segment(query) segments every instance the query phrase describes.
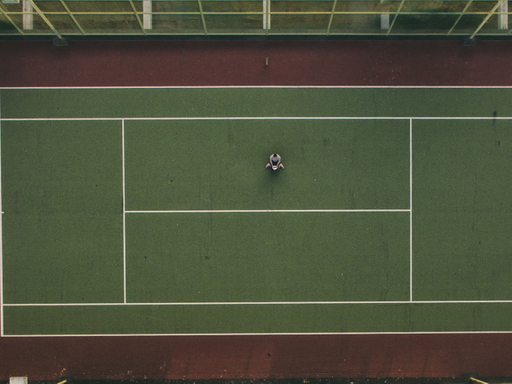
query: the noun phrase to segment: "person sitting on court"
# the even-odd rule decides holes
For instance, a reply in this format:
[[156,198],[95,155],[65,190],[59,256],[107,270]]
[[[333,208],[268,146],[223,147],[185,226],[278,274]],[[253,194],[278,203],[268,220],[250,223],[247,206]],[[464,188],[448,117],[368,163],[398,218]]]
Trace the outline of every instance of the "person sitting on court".
[[270,156],[270,160],[266,165],[266,169],[270,167],[275,171],[276,170],[279,168],[284,169],[284,165],[281,162],[281,158],[279,154],[273,154]]

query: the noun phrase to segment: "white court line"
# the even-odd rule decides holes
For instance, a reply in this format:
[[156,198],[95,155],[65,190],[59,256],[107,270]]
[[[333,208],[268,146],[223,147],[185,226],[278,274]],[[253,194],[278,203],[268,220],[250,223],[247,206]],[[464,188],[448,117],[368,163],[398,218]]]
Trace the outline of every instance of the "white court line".
[[413,302],[413,214],[412,210],[413,206],[413,180],[412,182],[413,176],[413,142],[412,138],[413,132],[413,119],[410,119],[410,141],[409,145],[410,153],[409,152],[410,160],[410,167],[409,171],[410,183],[410,205],[409,209],[410,213],[410,258],[410,301]]
[[20,121],[119,121],[124,119],[121,117],[114,117],[116,118],[108,117],[85,117],[81,118],[75,117],[58,117],[56,118],[1,118],[0,121],[15,121],[13,122]]
[[125,213],[136,214],[145,214],[152,213],[150,214],[165,213],[323,213],[344,213],[367,212],[410,212],[410,209],[303,209],[299,210],[285,209],[270,209],[266,210],[126,210]]
[[283,301],[275,302],[269,301],[257,302],[259,301],[249,302],[154,302],[146,303],[142,302],[124,303],[32,303],[23,303],[3,304],[7,307],[80,307],[103,306],[265,306],[274,305],[278,306],[285,305],[405,305],[416,304],[423,305],[454,304],[512,304],[512,300],[457,300],[435,301],[415,301],[403,300],[401,301],[302,301]]
[[512,89],[512,86],[389,86],[385,85],[381,86],[355,86],[345,85],[333,86],[297,85],[251,85],[247,86],[219,85],[214,86],[85,86],[41,87],[0,87],[0,89],[11,90],[69,90],[78,89],[76,90],[89,89],[96,90],[100,89],[111,90],[146,89],[150,90],[155,89]]
[[225,336],[334,336],[367,335],[448,335],[471,334],[511,334],[512,331],[450,331],[400,332],[355,332],[316,332],[278,333],[269,333],[265,332],[259,333],[185,333],[167,334],[163,333],[141,334],[106,334],[45,334],[11,335],[4,335],[4,337],[14,338],[67,337],[193,337],[202,336],[206,337]]
[[217,120],[221,121],[234,120],[412,120],[503,120],[511,120],[512,116],[505,117],[503,116],[498,117],[486,116],[458,116],[456,117],[450,116],[382,116],[364,117],[366,116],[231,116],[211,117],[207,116],[189,117],[178,116],[176,117],[73,117],[19,118],[0,118],[0,121],[10,121],[14,122],[23,121],[119,121],[123,120],[128,121],[192,121]]
[[[118,121],[122,120],[135,121],[196,121],[210,120],[214,121],[245,120],[409,120],[411,117],[363,117],[357,116],[353,117],[341,116],[222,116],[218,117],[206,116],[199,116],[195,117],[187,116],[178,116],[174,117],[90,117],[71,117],[19,118],[3,118],[2,121],[89,121]],[[501,117],[501,119],[506,119],[505,117]]]
[[2,173],[1,160],[2,156],[1,151],[1,138],[2,134],[1,129],[1,91],[0,93],[0,213],[1,211],[0,218],[0,337],[4,337],[4,311],[3,302],[4,304],[3,289],[4,280],[3,271],[3,235],[2,218],[3,214],[2,201]]
[[292,301],[270,302],[196,302],[175,302],[135,303],[44,303],[38,304],[34,303],[26,304],[5,304],[6,306],[13,307],[60,307],[105,306],[243,306],[254,305],[258,306],[273,305],[337,305],[384,304],[409,304],[409,301],[406,300],[402,301],[389,301],[385,302],[381,301],[316,301],[298,302]]
[[126,200],[125,167],[125,133],[124,120],[122,120],[122,133],[121,131],[122,139],[122,191],[123,229],[123,298],[125,304],[127,301],[127,286],[126,263]]

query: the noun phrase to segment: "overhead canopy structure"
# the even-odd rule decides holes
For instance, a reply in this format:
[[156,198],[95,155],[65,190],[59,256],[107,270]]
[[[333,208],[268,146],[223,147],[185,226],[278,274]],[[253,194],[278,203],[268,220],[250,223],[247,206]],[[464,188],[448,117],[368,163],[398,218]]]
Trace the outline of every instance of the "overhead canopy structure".
[[334,36],[363,36],[404,37],[425,36],[470,37],[481,36],[512,37],[509,25],[509,2],[505,0],[433,0],[429,1],[409,0],[352,0],[246,0],[240,1],[218,0],[48,0],[0,0],[0,36],[52,36],[60,38],[64,36],[224,36],[295,36],[299,35]]

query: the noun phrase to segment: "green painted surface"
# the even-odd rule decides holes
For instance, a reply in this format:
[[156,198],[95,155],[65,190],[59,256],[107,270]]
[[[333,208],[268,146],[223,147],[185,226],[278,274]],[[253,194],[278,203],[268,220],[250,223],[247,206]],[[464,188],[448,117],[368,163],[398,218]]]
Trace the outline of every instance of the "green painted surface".
[[[409,209],[409,120],[354,120],[218,121],[125,121],[126,175],[126,188],[127,210],[226,209],[232,210],[247,209]],[[273,152],[281,154],[285,169],[275,172],[264,168]]]
[[300,333],[337,332],[341,333],[356,332],[458,332],[499,331],[512,331],[512,327],[509,320],[512,315],[512,303],[476,304],[370,304],[252,305],[138,306],[36,307],[5,307],[5,320],[6,334],[34,334],[38,335],[83,334],[197,334],[220,333]]
[[141,117],[211,117],[244,116],[350,116],[375,117],[458,116],[492,117],[495,111],[498,117],[512,116],[512,105],[508,102],[512,97],[512,88],[493,89],[485,88],[286,88],[224,88],[148,89],[45,89],[22,90],[8,89],[2,90],[2,118],[31,117],[102,117],[106,118]]
[[[420,303],[416,301],[512,300],[509,281],[510,271],[512,183],[511,121],[491,118],[511,116],[510,89],[257,89],[1,90],[1,117],[114,117],[118,120],[1,121],[2,157],[3,314],[5,334],[272,333],[315,332],[414,332],[511,331],[512,303]],[[320,120],[125,120],[126,210],[240,209],[409,209],[409,119],[370,119],[385,116],[477,116],[491,119],[460,120],[413,119],[413,304],[409,301],[409,212],[366,213],[126,213],[127,305],[124,305],[122,125],[120,118],[146,116],[362,116],[366,119]],[[263,169],[271,152],[279,152],[287,169],[276,172]],[[203,302],[271,302],[290,304],[214,305]],[[298,304],[304,301],[345,301],[339,304]],[[69,306],[43,306],[49,303],[78,304]],[[79,305],[86,303],[111,303],[119,305]],[[161,303],[191,303],[195,305],[165,305]],[[129,305],[155,302],[161,305]]]
[[414,161],[413,189],[414,245],[414,299],[422,300],[512,300],[511,277],[512,224],[512,179],[510,175],[512,168],[512,121],[477,120],[473,121],[415,121],[413,125]]
[[119,122],[2,122],[2,177],[3,235],[4,303],[31,303],[113,302],[123,300],[122,227],[121,128]]
[[409,300],[409,213],[262,213],[258,214],[238,213],[214,214],[130,214],[127,218],[127,263],[128,301],[141,303],[162,302],[244,302],[322,301]]

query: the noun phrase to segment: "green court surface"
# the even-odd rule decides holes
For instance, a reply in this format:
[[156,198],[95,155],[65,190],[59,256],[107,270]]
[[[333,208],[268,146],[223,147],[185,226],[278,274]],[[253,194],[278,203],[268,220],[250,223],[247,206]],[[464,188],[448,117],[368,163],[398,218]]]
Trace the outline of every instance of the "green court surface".
[[[3,336],[46,335],[78,335],[339,333],[511,332],[512,328],[511,252],[512,212],[512,88],[381,88],[249,87],[193,88],[136,88],[0,89],[1,123],[1,331]],[[272,152],[281,154],[286,169],[275,172],[264,168]]]

